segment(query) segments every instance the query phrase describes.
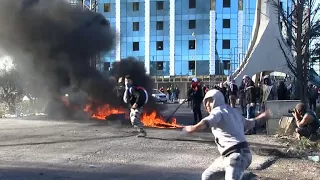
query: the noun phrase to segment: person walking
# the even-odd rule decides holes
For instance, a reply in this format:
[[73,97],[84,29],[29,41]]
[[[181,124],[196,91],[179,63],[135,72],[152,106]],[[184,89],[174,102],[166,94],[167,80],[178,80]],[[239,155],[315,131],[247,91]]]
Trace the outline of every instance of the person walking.
[[[126,77],[125,75],[125,90],[123,98],[124,102],[128,104],[130,109],[130,113],[129,117],[132,124],[135,128],[137,128],[139,133],[137,137],[145,137],[147,134],[143,127],[143,125],[141,122],[141,115],[143,110],[143,106],[148,102],[148,94],[146,90],[142,87],[140,86],[134,85],[133,81],[130,76],[131,75],[127,75]],[[118,80],[121,84],[122,78]]]

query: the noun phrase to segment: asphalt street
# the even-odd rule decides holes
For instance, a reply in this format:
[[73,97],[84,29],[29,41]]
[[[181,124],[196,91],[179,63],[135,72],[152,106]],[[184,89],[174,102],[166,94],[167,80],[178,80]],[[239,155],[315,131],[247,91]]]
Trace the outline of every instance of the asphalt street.
[[[218,152],[213,142],[213,138],[210,133],[199,133],[192,135],[187,135],[176,129],[147,129],[148,135],[146,138],[137,138],[135,131],[131,128],[121,125],[118,121],[106,122],[94,120],[87,122],[49,120],[42,117],[27,119],[1,119],[1,125],[0,132],[1,136],[0,151],[0,179],[21,180],[28,179],[32,180],[43,179],[53,180],[76,179],[94,180],[99,179],[129,180],[139,179],[166,180],[171,179],[173,180],[184,179],[188,180],[199,179],[203,170],[218,156]],[[191,110],[185,105],[178,111],[176,115],[178,122],[182,124],[188,124],[192,123],[193,119]],[[178,105],[167,105],[170,107],[163,113],[167,116],[171,114]]]

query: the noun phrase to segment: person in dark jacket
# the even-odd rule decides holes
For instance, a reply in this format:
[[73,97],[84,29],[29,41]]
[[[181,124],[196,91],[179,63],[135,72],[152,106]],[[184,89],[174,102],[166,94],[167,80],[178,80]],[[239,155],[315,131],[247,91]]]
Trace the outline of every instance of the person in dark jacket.
[[224,95],[225,99],[225,103],[228,104],[228,102],[227,89],[222,82],[219,84],[219,91]]
[[[254,83],[249,76],[244,76],[245,90],[245,95],[247,111],[247,117],[248,119],[253,118],[255,117],[256,107],[257,98],[256,95],[256,89]],[[252,129],[245,132],[245,134],[249,135],[257,133],[256,132],[256,127]]]
[[236,85],[234,80],[231,80],[227,89],[227,93],[229,97],[230,105],[231,107],[235,108],[237,98],[238,94],[238,86]]
[[200,121],[202,120],[201,104],[203,99],[203,95],[201,86],[200,86],[198,81],[197,78],[193,78],[191,87],[188,92],[188,101],[192,101],[192,106],[194,117],[194,124],[196,124]]
[[308,90],[309,105],[309,109],[315,111],[316,111],[316,104],[317,104],[316,102],[318,98],[318,91],[316,87],[312,84],[310,84]]
[[238,94],[239,98],[239,103],[241,107],[242,113],[242,115],[246,117],[246,106],[247,102],[246,104],[245,93],[245,84],[243,79],[239,88],[239,96]]
[[205,95],[209,89],[206,85],[203,85],[202,92],[203,90],[203,96],[205,96]]
[[289,94],[286,86],[284,82],[285,81],[281,81],[280,80],[279,85],[277,89],[278,100],[288,100],[289,98]]
[[255,116],[255,112],[256,100],[256,89],[254,83],[249,76],[244,76],[245,90],[245,95],[247,110],[247,117],[248,119],[256,117]]
[[[125,90],[123,98],[124,102],[128,104],[130,109],[130,120],[133,126],[137,128],[139,133],[137,137],[144,137],[146,136],[146,132],[143,127],[143,125],[140,118],[143,110],[143,106],[148,102],[148,94],[146,90],[142,87],[134,85],[133,86],[133,81],[129,75],[125,76]],[[122,80],[119,79],[119,82],[123,81]]]

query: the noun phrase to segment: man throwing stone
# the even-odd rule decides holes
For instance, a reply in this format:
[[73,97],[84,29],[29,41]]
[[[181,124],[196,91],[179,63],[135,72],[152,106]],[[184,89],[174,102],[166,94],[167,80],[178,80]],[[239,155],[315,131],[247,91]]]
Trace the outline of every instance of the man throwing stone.
[[[129,75],[128,75],[126,76],[125,77],[125,90],[123,98],[124,102],[129,104],[130,110],[130,115],[129,115],[132,125],[137,128],[139,133],[137,137],[144,137],[146,136],[146,132],[143,128],[143,124],[141,122],[141,114],[143,110],[143,106],[148,102],[148,94],[146,90],[142,87],[133,85],[133,81]],[[122,78],[120,78],[118,82],[120,83],[122,82]]]
[[255,121],[258,120],[267,118],[271,115],[271,111],[266,111],[255,118],[249,119],[245,118],[239,113],[237,109],[231,107],[225,103],[225,98],[222,93],[218,90],[213,89],[208,91],[205,96],[203,102],[206,109],[210,114],[199,122],[198,124],[190,126],[185,126],[183,130],[188,133],[192,133],[207,128],[211,128],[221,156],[213,162],[213,164],[206,169],[202,174],[202,180],[208,180],[213,179],[222,174],[221,172],[225,171],[225,180],[241,180],[245,171],[251,163],[252,159],[252,155],[245,137],[244,128],[250,129],[255,126]]

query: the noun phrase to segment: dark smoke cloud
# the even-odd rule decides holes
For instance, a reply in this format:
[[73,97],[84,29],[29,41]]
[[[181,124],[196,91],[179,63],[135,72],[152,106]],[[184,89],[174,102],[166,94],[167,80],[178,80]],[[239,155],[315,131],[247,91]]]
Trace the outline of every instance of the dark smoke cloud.
[[[49,96],[54,97],[61,93],[61,89],[68,87],[78,87],[95,100],[95,107],[105,104],[110,104],[115,107],[121,105],[114,90],[117,84],[113,79],[103,77],[101,73],[94,68],[90,67],[90,58],[102,52],[107,52],[115,47],[116,37],[116,33],[114,29],[110,27],[110,23],[101,14],[85,10],[79,7],[73,8],[64,0],[0,0],[0,51],[13,57],[14,61],[20,73],[30,82],[32,82],[32,86],[42,88],[33,88],[37,93],[41,91],[46,91]],[[152,81],[145,74],[145,72],[141,65],[138,69],[132,65],[137,63],[131,57],[129,60],[120,62],[114,64],[115,68],[113,73],[117,78],[126,74],[131,74],[138,83],[140,81],[142,86],[146,86],[150,93],[152,89]],[[156,108],[153,102],[149,107]]]

